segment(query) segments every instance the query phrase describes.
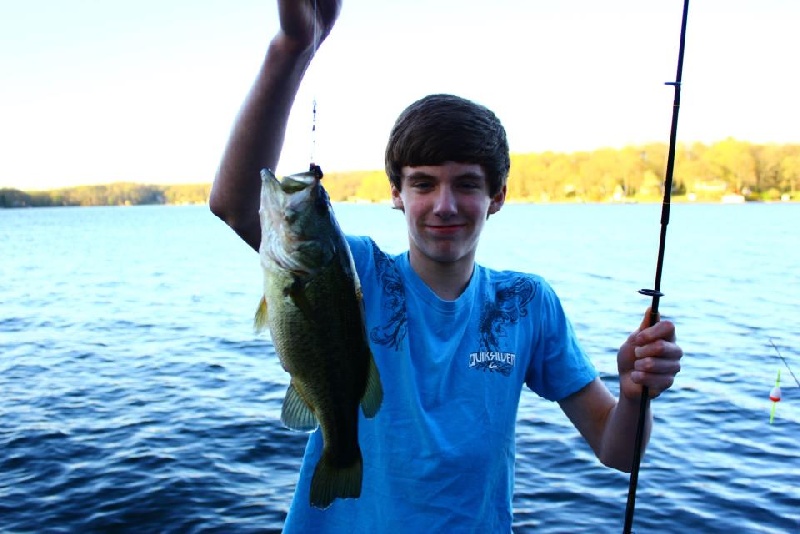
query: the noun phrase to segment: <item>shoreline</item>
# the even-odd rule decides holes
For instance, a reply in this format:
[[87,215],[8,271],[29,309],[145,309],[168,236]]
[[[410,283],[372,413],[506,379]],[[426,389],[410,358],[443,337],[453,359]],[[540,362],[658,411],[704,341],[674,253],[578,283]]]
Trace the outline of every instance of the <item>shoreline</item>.
[[[63,208],[121,207],[149,207],[158,206],[171,207],[194,206],[208,206],[208,201],[194,202],[181,202],[131,203],[107,204],[53,204],[31,205],[27,204],[7,205],[0,204],[0,210],[9,209]],[[663,204],[663,199],[651,199],[607,200],[603,201],[589,200],[560,200],[544,201],[514,200],[506,200],[505,204],[512,205],[614,205],[618,206],[633,205],[644,205]],[[690,200],[686,198],[674,198],[669,199],[671,204],[706,205],[712,204],[729,205],[772,204],[787,205],[800,203],[800,199],[776,200],[749,199],[740,201],[736,201],[708,199]],[[373,205],[390,204],[389,200],[381,201],[372,201],[361,199],[353,200],[334,200],[332,204]]]

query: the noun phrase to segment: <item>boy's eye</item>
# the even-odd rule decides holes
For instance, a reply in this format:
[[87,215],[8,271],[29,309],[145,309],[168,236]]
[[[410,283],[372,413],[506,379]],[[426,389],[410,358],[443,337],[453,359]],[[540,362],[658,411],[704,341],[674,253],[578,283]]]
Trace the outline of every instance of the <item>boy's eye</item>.
[[472,191],[481,189],[482,185],[481,183],[476,181],[470,180],[465,180],[458,183],[458,187],[464,190]]
[[413,182],[409,185],[414,188],[420,190],[428,190],[432,188],[434,184],[430,181],[422,180],[418,180]]

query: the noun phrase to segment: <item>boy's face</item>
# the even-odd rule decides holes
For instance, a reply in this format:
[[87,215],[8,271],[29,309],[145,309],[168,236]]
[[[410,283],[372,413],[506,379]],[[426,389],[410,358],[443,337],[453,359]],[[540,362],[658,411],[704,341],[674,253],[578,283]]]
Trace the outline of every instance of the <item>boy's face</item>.
[[440,165],[409,167],[402,167],[401,189],[392,186],[392,198],[394,207],[404,212],[408,224],[412,265],[421,266],[432,266],[436,263],[473,262],[479,238],[488,216],[498,211],[504,203],[506,190],[505,185],[497,195],[490,197],[486,174],[480,165],[448,162]]

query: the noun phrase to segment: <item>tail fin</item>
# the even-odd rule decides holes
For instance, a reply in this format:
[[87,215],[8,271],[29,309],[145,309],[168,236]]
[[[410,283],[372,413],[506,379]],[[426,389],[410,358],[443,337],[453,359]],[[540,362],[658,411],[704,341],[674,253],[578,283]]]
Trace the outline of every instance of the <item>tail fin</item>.
[[332,456],[328,450],[324,450],[313,475],[310,488],[310,504],[315,507],[324,509],[331,505],[336,498],[359,498],[361,493],[363,464],[360,451],[352,466],[336,467],[332,461]]

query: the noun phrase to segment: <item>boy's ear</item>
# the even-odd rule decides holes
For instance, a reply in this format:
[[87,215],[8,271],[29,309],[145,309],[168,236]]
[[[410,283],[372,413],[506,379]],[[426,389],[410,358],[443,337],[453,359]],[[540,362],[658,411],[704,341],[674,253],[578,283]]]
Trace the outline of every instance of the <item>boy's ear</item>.
[[393,208],[404,212],[404,207],[402,199],[400,194],[400,190],[393,184],[391,186],[391,193]]
[[487,215],[491,215],[499,211],[504,204],[507,190],[507,186],[503,185],[500,191],[492,197],[490,203]]

